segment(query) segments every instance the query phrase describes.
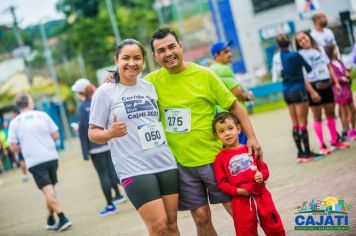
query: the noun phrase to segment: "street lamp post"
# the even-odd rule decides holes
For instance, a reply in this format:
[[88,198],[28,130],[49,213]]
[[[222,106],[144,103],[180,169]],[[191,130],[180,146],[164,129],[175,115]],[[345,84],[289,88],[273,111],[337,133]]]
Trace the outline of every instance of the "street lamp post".
[[177,0],[172,0],[172,3],[176,11],[179,28],[181,35],[180,35],[183,41],[185,49],[187,50],[185,50],[187,53],[187,59],[189,60],[193,60],[190,49],[190,44],[187,38],[184,23],[184,19],[179,3],[178,4]]
[[58,82],[58,78],[54,67],[54,63],[52,58],[51,49],[50,49],[47,41],[47,37],[43,23],[41,20],[39,25],[42,42],[45,49],[45,54],[47,63],[49,67],[51,77],[54,85],[55,91],[56,96],[59,101],[59,106],[60,114],[63,125],[65,137],[69,138],[70,137],[70,133],[69,124],[62,101],[61,100],[60,91]]
[[113,30],[115,36],[116,44],[118,45],[120,43],[121,39],[118,27],[116,20],[114,11],[112,1],[110,0],[106,0],[106,4],[110,18]]

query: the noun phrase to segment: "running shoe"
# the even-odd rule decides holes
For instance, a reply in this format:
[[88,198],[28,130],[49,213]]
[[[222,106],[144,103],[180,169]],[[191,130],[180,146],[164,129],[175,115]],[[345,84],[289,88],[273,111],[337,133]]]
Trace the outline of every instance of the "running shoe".
[[56,228],[55,229],[56,232],[60,232],[65,230],[69,228],[71,225],[72,227],[72,222],[66,217],[65,217],[61,220],[60,220]]
[[22,181],[23,183],[27,183],[30,179],[28,175],[23,175],[22,177]]
[[56,228],[56,222],[54,217],[53,216],[49,216],[47,219],[47,223],[45,227],[46,229],[51,230],[55,230]]
[[349,148],[350,146],[350,144],[346,142],[338,142],[330,145],[336,149],[342,149]]
[[124,202],[128,200],[127,199],[125,196],[117,196],[119,197],[115,197],[113,200],[114,205],[115,204],[119,204]]
[[304,152],[299,152],[298,150],[297,158],[300,159],[298,158],[302,158],[306,157]]
[[325,156],[325,154],[315,153],[311,151],[307,154],[306,153],[306,157],[309,157],[314,159],[315,160],[319,160],[324,158]]
[[301,158],[298,158],[297,162],[300,163],[307,163],[313,161],[313,158],[311,157],[305,157]]
[[343,142],[347,140],[347,131],[342,131],[341,134],[337,133],[337,142]]
[[109,205],[107,206],[106,206],[103,210],[99,212],[99,216],[105,216],[117,213],[118,211],[118,209],[114,206],[116,205]]
[[324,145],[320,148],[319,153],[320,154],[327,155],[331,153],[333,151],[330,149],[325,145]]
[[350,132],[349,130],[347,136],[349,140],[356,140],[356,132],[354,130],[350,130]]

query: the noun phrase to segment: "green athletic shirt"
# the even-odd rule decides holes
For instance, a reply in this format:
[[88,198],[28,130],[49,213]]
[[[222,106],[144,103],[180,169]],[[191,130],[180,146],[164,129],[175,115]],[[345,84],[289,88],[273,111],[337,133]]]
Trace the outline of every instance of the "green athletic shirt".
[[225,64],[217,63],[213,63],[210,67],[218,76],[222,81],[226,87],[230,90],[235,87],[239,88],[240,87],[235,77],[235,75],[231,69],[229,65]]
[[212,121],[214,117],[216,104],[228,110],[236,99],[236,98],[224,85],[210,69],[191,62],[186,70],[178,74],[169,74],[165,68],[162,68],[149,74],[144,78],[154,84],[158,95],[158,101],[161,120],[165,129],[166,123],[164,117],[164,108],[191,108],[191,128],[190,132],[184,133],[174,133],[166,132],[167,141],[178,163],[184,166],[190,167],[194,167],[213,163],[216,156],[221,150],[221,143],[214,137],[212,129]]
[[[210,65],[210,69],[211,69],[217,74],[219,78],[230,91],[234,88],[240,88],[240,86],[237,81],[234,73],[229,65],[225,64],[217,63],[215,62]],[[226,109],[224,109],[219,106],[217,106],[216,109],[216,113],[220,113],[221,112],[226,111]],[[244,103],[241,104],[244,106]]]

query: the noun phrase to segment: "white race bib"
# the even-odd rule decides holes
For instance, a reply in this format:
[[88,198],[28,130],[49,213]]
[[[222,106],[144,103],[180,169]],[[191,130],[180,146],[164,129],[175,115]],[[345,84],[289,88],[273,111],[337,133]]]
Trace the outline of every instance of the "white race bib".
[[319,79],[325,79],[330,77],[329,74],[328,70],[326,65],[319,65],[316,69],[316,74]]
[[156,123],[147,124],[140,126],[137,127],[140,141],[141,145],[143,149],[148,149],[163,145],[167,145],[167,143],[162,124],[161,122],[154,122]]
[[183,133],[190,132],[191,128],[191,109],[189,108],[166,108],[164,109],[164,113],[166,124],[166,130],[167,132],[178,133]]

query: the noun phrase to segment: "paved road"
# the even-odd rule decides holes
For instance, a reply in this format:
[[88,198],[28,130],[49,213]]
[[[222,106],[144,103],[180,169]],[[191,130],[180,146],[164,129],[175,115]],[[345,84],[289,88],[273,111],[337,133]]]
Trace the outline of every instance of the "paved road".
[[[253,116],[252,121],[258,136],[263,147],[266,161],[269,165],[271,175],[267,185],[271,192],[284,222],[288,235],[356,235],[356,141],[351,142],[351,148],[336,152],[322,160],[304,164],[297,164],[295,147],[290,134],[290,123],[287,110],[281,110]],[[144,225],[133,207],[129,202],[119,205],[120,210],[118,214],[102,218],[97,215],[105,204],[99,185],[99,181],[91,162],[82,161],[78,140],[73,140],[70,150],[61,153],[59,173],[59,183],[57,191],[66,212],[73,222],[73,227],[61,235],[138,236],[147,235]],[[13,171],[0,176],[0,235],[8,236],[12,235],[31,236],[53,235],[53,232],[49,232],[44,229],[46,212],[42,194],[37,190],[33,181],[25,184],[21,183],[21,176],[19,171]],[[323,198],[327,196],[334,196],[344,200],[352,205],[349,215],[349,220],[352,230],[345,232],[322,231],[310,232],[302,232],[294,231],[294,214],[295,206],[303,201],[313,198]],[[220,235],[227,236],[234,235],[233,224],[231,219],[219,204],[218,206],[212,206],[214,223]],[[182,236],[196,235],[194,224],[188,212],[181,212],[179,216],[179,225]],[[317,144],[313,134],[310,134],[312,146],[316,149]],[[264,235],[261,230],[259,235]],[[324,134],[328,134],[327,129]]]

